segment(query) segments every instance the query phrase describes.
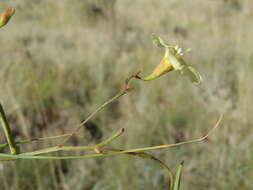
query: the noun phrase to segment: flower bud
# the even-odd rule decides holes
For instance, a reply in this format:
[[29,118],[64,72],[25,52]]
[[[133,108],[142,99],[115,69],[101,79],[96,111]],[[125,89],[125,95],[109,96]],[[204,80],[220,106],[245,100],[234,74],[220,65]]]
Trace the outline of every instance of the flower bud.
[[3,12],[0,17],[0,27],[2,27],[6,25],[9,21],[12,16],[14,15],[15,11],[15,9],[11,8],[12,9],[8,9]]

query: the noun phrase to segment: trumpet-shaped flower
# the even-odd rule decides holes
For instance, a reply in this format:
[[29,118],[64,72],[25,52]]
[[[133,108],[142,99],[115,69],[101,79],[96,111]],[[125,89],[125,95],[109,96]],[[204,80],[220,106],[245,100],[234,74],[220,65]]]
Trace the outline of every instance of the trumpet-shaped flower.
[[14,15],[15,11],[15,9],[11,8],[12,9],[8,9],[3,12],[0,17],[0,27],[2,27],[6,25],[9,21],[12,16]]
[[191,66],[186,63],[182,56],[185,52],[181,51],[183,50],[177,46],[172,46],[165,43],[160,37],[154,36],[153,37],[153,42],[157,47],[161,47],[165,49],[165,53],[161,61],[160,62],[150,75],[142,79],[145,81],[147,81],[155,79],[169,72],[174,70],[178,71],[182,74],[188,76],[191,81],[195,84],[200,84],[202,80],[202,78],[198,71]]

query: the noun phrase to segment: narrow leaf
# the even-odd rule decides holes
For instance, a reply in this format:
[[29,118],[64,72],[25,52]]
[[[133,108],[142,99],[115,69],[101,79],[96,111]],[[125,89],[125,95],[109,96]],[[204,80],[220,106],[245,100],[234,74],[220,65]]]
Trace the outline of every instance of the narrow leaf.
[[179,166],[177,170],[174,182],[173,189],[174,190],[179,190],[180,186],[180,183],[182,174],[183,162],[179,165]]

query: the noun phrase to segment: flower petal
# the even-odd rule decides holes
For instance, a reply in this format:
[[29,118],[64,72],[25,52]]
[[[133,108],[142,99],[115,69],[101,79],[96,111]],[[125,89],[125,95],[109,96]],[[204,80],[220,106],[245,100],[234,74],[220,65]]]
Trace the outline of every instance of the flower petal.
[[171,63],[171,62],[168,56],[168,51],[170,51],[166,48],[165,54],[162,60],[161,61],[149,76],[145,77],[143,80],[147,81],[155,79],[175,69]]
[[156,34],[152,34],[152,41],[153,43],[156,47],[165,48],[168,46],[160,37],[155,35]]
[[176,70],[182,70],[184,66],[185,64],[186,66],[185,60],[184,62],[183,58],[179,57],[181,58],[175,56],[175,54],[171,51],[169,51],[169,58],[171,63],[175,69]]
[[182,74],[186,75],[190,80],[190,81],[196,85],[199,85],[203,80],[200,74],[194,67],[190,66],[185,66],[182,71]]

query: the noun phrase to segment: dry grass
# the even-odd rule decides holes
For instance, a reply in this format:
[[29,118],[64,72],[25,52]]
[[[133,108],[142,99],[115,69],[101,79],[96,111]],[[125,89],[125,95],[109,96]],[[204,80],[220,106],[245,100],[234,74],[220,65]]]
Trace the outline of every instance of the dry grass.
[[[174,168],[183,160],[185,161],[182,189],[215,190],[252,189],[252,168],[253,160],[251,148],[253,144],[252,137],[253,111],[252,100],[253,90],[252,81],[253,77],[252,26],[253,14],[251,8],[253,4],[252,0],[197,0],[189,1],[177,0],[135,1],[129,0],[107,1],[100,0],[72,1],[55,1],[47,0],[35,2],[27,0],[4,1],[0,5],[1,10],[9,6],[17,8],[17,12],[12,21],[0,33],[1,54],[0,61],[0,83],[1,89],[0,98],[7,112],[11,123],[16,132],[17,138],[44,136],[68,132],[99,104],[112,95],[120,88],[121,81],[131,73],[141,69],[147,75],[162,57],[162,52],[152,46],[150,39],[152,32],[160,35],[166,40],[192,50],[186,57],[203,74],[204,82],[200,87],[193,86],[186,80],[181,80],[175,72],[149,83],[134,83],[135,91],[107,108],[92,121],[95,126],[95,135],[89,130],[83,130],[79,139],[74,139],[72,143],[90,144],[107,137],[122,127],[126,128],[126,134],[115,143],[123,147],[139,147],[179,141],[198,137],[210,128],[221,113],[226,112],[222,125],[208,143],[153,152],[160,158]],[[81,189],[104,190],[118,189],[122,190],[135,189],[163,189],[166,182],[166,176],[156,163],[122,156],[110,158],[74,161],[22,161],[0,164],[2,189]],[[26,148],[32,149],[42,144],[32,146]],[[0,141],[4,141],[1,133]]]

